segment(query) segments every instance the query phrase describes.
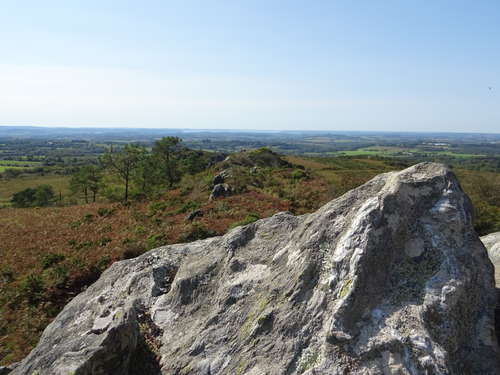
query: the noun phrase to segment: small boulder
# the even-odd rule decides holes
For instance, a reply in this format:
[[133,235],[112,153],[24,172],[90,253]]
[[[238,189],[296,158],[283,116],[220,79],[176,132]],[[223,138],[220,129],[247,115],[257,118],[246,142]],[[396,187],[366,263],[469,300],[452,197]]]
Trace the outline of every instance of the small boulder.
[[223,178],[222,174],[220,174],[216,175],[213,179],[213,184],[214,186],[220,184],[224,183],[224,176]]
[[210,195],[209,199],[210,201],[221,197],[225,197],[230,195],[231,193],[231,187],[227,184],[223,183],[225,184],[219,184],[215,185]]
[[19,362],[18,362],[5,366],[0,366],[0,375],[6,375],[11,373],[19,364]]
[[224,183],[226,179],[231,177],[231,169],[228,168],[223,170],[218,174],[214,177],[213,181],[213,185],[223,184]]
[[481,240],[488,251],[488,255],[495,269],[495,274],[496,284],[497,288],[500,288],[500,232],[495,232],[497,233],[492,233],[485,236],[481,237]]
[[203,212],[201,209],[197,209],[188,214],[185,219],[187,221],[192,221],[197,218],[203,216]]

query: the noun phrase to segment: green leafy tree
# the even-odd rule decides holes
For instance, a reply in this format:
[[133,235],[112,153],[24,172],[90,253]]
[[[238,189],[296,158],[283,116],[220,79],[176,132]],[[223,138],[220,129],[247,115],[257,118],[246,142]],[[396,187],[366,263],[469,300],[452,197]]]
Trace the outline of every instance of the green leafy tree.
[[86,203],[89,203],[89,196],[92,195],[92,201],[95,202],[97,194],[100,189],[102,185],[102,174],[98,167],[91,165],[86,165],[88,166],[81,167],[76,173],[72,175],[70,182],[70,189],[75,193],[79,192],[83,193]]
[[155,142],[153,149],[153,154],[161,163],[161,171],[169,188],[171,188],[175,182],[176,182],[180,179],[179,162],[178,157],[179,155],[181,139],[177,137],[165,137]]
[[154,192],[156,187],[161,183],[161,169],[159,166],[160,164],[157,157],[148,152],[144,149],[142,149],[137,165],[133,172],[133,181],[135,185],[139,190],[143,194],[149,195]]
[[33,206],[34,200],[35,202],[35,189],[33,188],[28,188],[21,191],[14,193],[11,199],[11,202],[13,206],[22,208],[29,207]]
[[141,159],[141,155],[144,153],[143,148],[135,145],[126,145],[123,149],[118,152],[116,152],[112,149],[101,157],[101,163],[106,167],[110,169],[118,175],[122,180],[125,188],[124,197],[124,201],[128,202],[130,184],[134,173]]
[[34,188],[28,188],[14,194],[11,199],[11,203],[16,207],[41,207],[51,205],[54,199],[54,192],[52,186],[48,185],[40,185]]

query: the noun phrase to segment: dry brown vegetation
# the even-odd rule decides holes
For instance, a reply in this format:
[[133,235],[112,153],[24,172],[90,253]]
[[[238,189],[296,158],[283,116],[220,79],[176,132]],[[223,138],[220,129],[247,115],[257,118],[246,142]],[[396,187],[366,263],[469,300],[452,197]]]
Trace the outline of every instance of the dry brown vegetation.
[[[262,167],[250,174],[248,166],[232,166],[233,175],[228,182],[234,189],[234,196],[208,201],[212,178],[218,170],[218,166],[194,176],[186,176],[176,189],[165,192],[160,198],[153,201],[136,201],[125,205],[120,203],[100,203],[61,207],[33,208],[5,208],[0,210],[0,255],[2,260],[0,268],[0,363],[8,363],[21,359],[33,348],[44,328],[71,298],[96,279],[114,261],[134,257],[152,248],[167,244],[194,240],[224,233],[233,226],[287,210],[299,214],[313,211],[328,201],[363,183],[379,173],[404,167],[379,160],[363,159],[308,159],[289,156],[288,161],[294,165],[271,168]],[[476,180],[481,179],[494,186],[498,181],[498,175],[479,175],[475,172],[457,171],[462,183],[478,205],[490,191],[481,192]],[[186,215],[196,209],[201,209],[204,215],[191,222],[186,220]],[[495,207],[494,196],[487,205]]]

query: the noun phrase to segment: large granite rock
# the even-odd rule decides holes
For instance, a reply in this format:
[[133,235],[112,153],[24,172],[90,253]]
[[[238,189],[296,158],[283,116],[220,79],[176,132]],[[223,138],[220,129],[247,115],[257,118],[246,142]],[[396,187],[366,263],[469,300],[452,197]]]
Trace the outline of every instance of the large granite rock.
[[493,268],[484,247],[472,228],[470,203],[451,172],[439,164],[425,163],[402,171],[380,175],[362,186],[327,204],[315,213],[296,217],[285,212],[233,230],[225,236],[159,248],[134,259],[114,263],[97,282],[71,301],[45,331],[38,345],[12,374],[248,374],[253,375],[270,374],[498,374],[500,367],[493,318],[495,299]]
[[496,284],[500,289],[500,232],[497,232],[481,237],[481,240],[486,248],[491,261],[493,263],[495,270],[495,276]]

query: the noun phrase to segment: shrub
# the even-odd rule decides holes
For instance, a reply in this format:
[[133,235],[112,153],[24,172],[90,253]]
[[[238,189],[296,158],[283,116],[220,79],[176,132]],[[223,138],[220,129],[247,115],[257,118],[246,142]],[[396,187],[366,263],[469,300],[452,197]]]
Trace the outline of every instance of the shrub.
[[160,225],[165,221],[162,218],[156,217],[152,219],[152,221],[154,224],[159,226]]
[[144,245],[140,243],[128,242],[122,254],[122,259],[131,259],[143,254],[147,249]]
[[49,185],[40,185],[34,188],[28,188],[18,192],[12,195],[11,202],[15,207],[41,207],[50,205],[53,201],[54,197],[54,193],[53,188]]
[[111,259],[109,255],[105,255],[101,257],[97,263],[96,266],[97,269],[102,272],[103,271],[110,265],[111,261]]
[[78,250],[85,249],[87,249],[93,246],[95,244],[91,241],[85,241],[78,244],[77,244],[75,248]]
[[140,236],[146,234],[147,230],[144,226],[139,225],[137,226],[136,226],[134,230],[135,234],[139,235]]
[[106,185],[103,190],[102,193],[109,201],[114,202],[119,202],[123,200],[124,190],[125,189],[120,186],[112,185]]
[[153,216],[160,212],[164,211],[168,206],[168,202],[164,201],[158,201],[154,202],[151,202],[148,206],[148,216]]
[[198,202],[194,201],[188,201],[180,208],[175,212],[178,214],[182,213],[186,213],[186,212],[198,209],[200,206],[200,204]]
[[100,239],[96,242],[98,246],[103,247],[105,246],[112,241],[112,239],[105,237]]
[[56,286],[57,287],[62,287],[67,282],[68,278],[69,271],[67,266],[63,264],[56,264],[56,265],[48,270],[46,274],[48,276],[48,280],[51,284]]
[[203,224],[199,223],[194,223],[193,225],[192,223],[190,230],[186,233],[180,236],[179,240],[182,242],[189,242],[215,236],[216,232],[205,227]]
[[8,267],[3,267],[0,271],[0,282],[7,283],[9,283],[13,281],[14,279],[14,274],[12,270]]
[[116,209],[115,208],[109,209],[111,208],[101,207],[100,207],[97,212],[97,214],[101,217],[107,217],[111,216],[115,213]]
[[37,305],[40,301],[43,295],[44,289],[44,283],[42,278],[39,274],[32,274],[27,275],[22,281],[21,284],[21,288],[22,296],[27,300],[29,304],[33,305]]
[[86,213],[88,214],[85,214],[82,220],[83,223],[91,223],[93,221],[94,217],[94,215],[90,213]]
[[153,235],[147,238],[146,243],[146,247],[148,250],[162,245],[166,242],[166,238],[165,234],[161,233],[159,234]]
[[234,228],[238,226],[241,226],[250,224],[260,219],[260,217],[258,214],[254,213],[251,213],[247,215],[242,221],[234,223],[230,226],[230,228]]
[[307,176],[306,172],[300,169],[296,169],[294,170],[293,170],[290,176],[292,179],[297,180],[306,178]]
[[49,268],[65,259],[65,256],[61,254],[52,253],[48,253],[42,257],[41,262],[42,268],[45,269]]
[[474,220],[474,227],[476,231],[479,235],[485,235],[494,232],[500,231],[500,208],[495,206],[490,205],[482,201],[480,201],[475,204],[474,211],[475,215]]

